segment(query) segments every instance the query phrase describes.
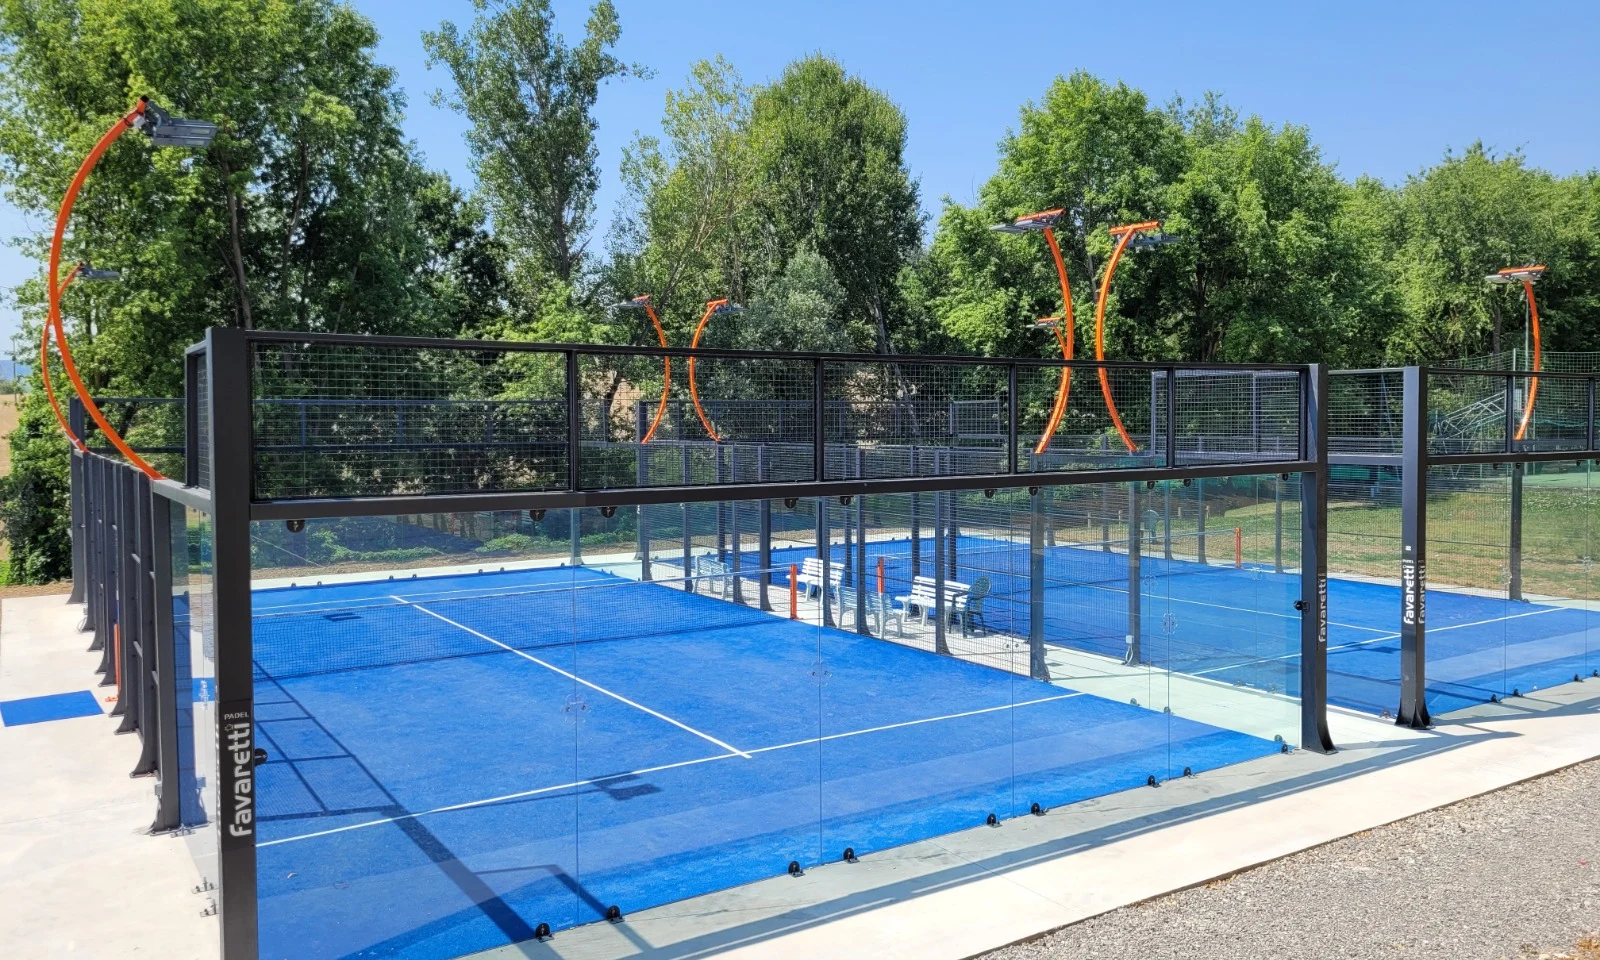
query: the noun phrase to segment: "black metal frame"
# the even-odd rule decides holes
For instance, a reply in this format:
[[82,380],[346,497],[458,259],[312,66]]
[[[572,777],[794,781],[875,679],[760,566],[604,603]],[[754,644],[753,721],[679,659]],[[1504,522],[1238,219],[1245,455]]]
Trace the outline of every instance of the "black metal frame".
[[[1395,723],[1410,728],[1425,728],[1433,723],[1426,704],[1427,483],[1431,466],[1508,464],[1511,468],[1511,528],[1509,533],[1507,590],[1509,599],[1522,600],[1522,489],[1526,464],[1600,460],[1596,423],[1596,375],[1413,366],[1337,371],[1344,376],[1400,374],[1403,378],[1401,451],[1395,454],[1332,450],[1325,460],[1331,466],[1381,466],[1398,470],[1401,484],[1401,554],[1399,558],[1401,593],[1401,681]],[[1495,378],[1504,381],[1504,437],[1499,451],[1448,453],[1433,450],[1430,433],[1430,376]],[[1537,441],[1516,441],[1515,381],[1520,380],[1580,382],[1585,385],[1583,446],[1557,450],[1528,448]]]
[[[1334,748],[1326,725],[1326,408],[1327,372],[1320,366],[1201,364],[1191,369],[1208,372],[1294,372],[1301,382],[1300,435],[1294,460],[1239,459],[1184,465],[1178,447],[1176,382],[1186,365],[946,357],[896,357],[850,354],[771,354],[766,352],[536,344],[284,333],[215,328],[185,354],[188,403],[184,482],[162,480],[140,487],[153,529],[159,534],[172,509],[188,507],[209,513],[212,526],[212,603],[216,640],[215,683],[219,841],[216,890],[224,960],[249,960],[257,955],[256,879],[250,526],[253,521],[406,514],[623,507],[761,500],[763,528],[770,529],[770,500],[813,497],[818,504],[819,545],[827,542],[828,499],[913,493],[912,524],[918,524],[918,495],[932,494],[935,574],[942,577],[952,556],[954,492],[1014,488],[1031,492],[1030,563],[1041,579],[1044,543],[1043,506],[1054,486],[1301,473],[1306,577],[1302,576],[1302,748],[1326,753]],[[807,361],[813,365],[815,397],[822,397],[827,363],[888,363],[1004,367],[1011,398],[1021,369],[1070,367],[1144,370],[1167,382],[1166,443],[1162,465],[1020,471],[1017,403],[1005,403],[1006,469],[1001,473],[866,478],[859,451],[850,477],[826,480],[827,453],[823,403],[813,401],[813,481],[771,482],[760,467],[749,483],[734,476],[714,485],[583,489],[578,468],[583,443],[576,370],[581,355]],[[254,452],[253,343],[337,344],[353,346],[556,353],[566,358],[567,489],[285,500],[253,499]],[[1030,622],[1031,672],[1046,677],[1042,639],[1042,596],[1033,595]],[[169,583],[154,596],[155,634],[167,651],[173,642]],[[203,373],[208,386],[206,409],[200,409],[194,384]],[[132,470],[105,457],[91,456],[101,469]],[[860,499],[855,516],[844,519],[860,541]],[[944,649],[944,610],[937,615],[937,646]],[[867,574],[859,554],[853,572],[858,588]],[[199,439],[202,424],[209,439],[203,465]],[[151,559],[165,556],[157,535]],[[863,629],[864,608],[858,602],[856,628]]]

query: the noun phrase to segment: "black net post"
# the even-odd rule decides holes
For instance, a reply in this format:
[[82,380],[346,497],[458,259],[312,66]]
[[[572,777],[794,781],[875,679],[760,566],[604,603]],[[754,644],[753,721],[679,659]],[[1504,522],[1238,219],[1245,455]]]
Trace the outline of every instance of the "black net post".
[[1197,522],[1197,561],[1202,565],[1207,564],[1206,537],[1206,520],[1205,479],[1201,477],[1194,480]]
[[[691,504],[685,501],[681,507],[681,548],[684,579],[684,589],[689,592],[695,592],[695,582],[693,578],[691,526],[692,521]],[[680,441],[682,483],[686,488],[691,482],[691,461],[689,448],[687,443]],[[679,417],[681,430],[681,417]]]
[[[854,559],[856,597],[855,628],[859,634],[870,635],[867,624],[867,611],[868,587],[866,571],[866,495],[856,495],[855,500],[855,509],[856,547]],[[855,452],[855,471],[858,478],[865,475],[865,450],[858,448]]]
[[1522,576],[1524,480],[1525,464],[1521,462],[1511,464],[1510,497],[1510,521],[1507,586],[1509,601],[1520,601],[1524,600]]
[[1044,646],[1045,579],[1045,491],[1037,487],[1030,489],[1029,556],[1029,644],[1030,676],[1034,679],[1048,681],[1050,677]]
[[1327,502],[1328,480],[1328,370],[1323,364],[1312,365],[1302,381],[1302,459],[1314,461],[1316,469],[1301,476],[1302,545],[1301,608],[1301,748],[1320,753],[1333,753],[1334,745],[1327,724]]
[[[637,530],[637,556],[640,563],[640,577],[643,582],[653,580],[651,565],[650,548],[649,506],[641,503],[637,508],[636,526]],[[647,410],[643,400],[635,402],[636,424],[636,434],[639,444],[637,456],[637,483],[642,488],[649,485],[648,455],[644,438],[648,431]]]
[[1141,644],[1142,632],[1142,574],[1141,570],[1142,532],[1140,521],[1142,483],[1135,481],[1128,484],[1128,499],[1129,521],[1127,525],[1128,595],[1128,629],[1126,639],[1125,664],[1136,665],[1143,663]]
[[[759,608],[764,611],[771,611],[770,593],[772,560],[772,501],[764,498],[760,503],[758,543],[758,551],[760,571],[758,580]],[[768,468],[765,443],[756,447],[757,469],[757,480],[761,483],[768,481]]]
[[1426,570],[1427,550],[1428,404],[1426,371],[1420,368],[1407,366],[1404,371],[1404,381],[1401,540],[1401,687],[1396,724],[1413,728],[1423,728],[1432,725],[1426,703]]

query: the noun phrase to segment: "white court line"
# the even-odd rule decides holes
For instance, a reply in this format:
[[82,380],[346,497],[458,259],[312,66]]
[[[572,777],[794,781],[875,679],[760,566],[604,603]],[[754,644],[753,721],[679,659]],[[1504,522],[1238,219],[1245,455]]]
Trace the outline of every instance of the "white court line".
[[[395,817],[383,818],[305,834],[257,843],[258,848],[314,838],[442,813],[507,802],[556,791],[590,786],[611,781],[732,758],[734,752],[720,755],[661,765],[579,781],[439,807]],[[935,717],[925,718],[834,734],[751,750],[749,754],[758,754],[884,731],[1085,696],[1081,691],[1066,694]]]
[[582,678],[525,652],[514,648],[482,633],[419,605],[398,597],[391,597],[397,601],[482,639],[505,650],[609,697],[668,723],[709,742],[735,755],[750,759],[750,754],[723,741],[677,720]]
[[[1447,631],[1504,622],[1515,619],[1562,611],[1569,608],[1553,607],[1502,617],[1435,628],[1426,629],[1425,636]],[[1261,658],[1237,664],[1197,671],[1189,675],[1200,676],[1246,666],[1298,658],[1301,654],[1293,653],[1274,657]],[[1393,633],[1387,635],[1328,647],[1329,653],[1403,638],[1401,633]]]

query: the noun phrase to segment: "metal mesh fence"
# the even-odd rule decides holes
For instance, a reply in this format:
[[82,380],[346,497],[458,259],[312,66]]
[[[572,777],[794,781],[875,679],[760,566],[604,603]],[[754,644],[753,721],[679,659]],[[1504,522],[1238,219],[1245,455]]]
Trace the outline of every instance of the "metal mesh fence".
[[[160,472],[169,476],[183,476],[185,402],[183,398],[119,397],[96,397],[95,402],[104,417],[130,447]],[[85,416],[82,421],[84,443],[94,452],[120,459],[120,453],[102,433],[93,418]]]
[[1328,425],[1330,451],[1337,453],[1399,454],[1402,450],[1403,431],[1404,372],[1397,370],[1333,372],[1329,378]]
[[211,488],[210,466],[211,432],[211,413],[208,369],[203,357],[194,369],[193,383],[195,395],[194,400],[196,430],[195,447],[197,463],[195,467],[198,485],[206,490]]

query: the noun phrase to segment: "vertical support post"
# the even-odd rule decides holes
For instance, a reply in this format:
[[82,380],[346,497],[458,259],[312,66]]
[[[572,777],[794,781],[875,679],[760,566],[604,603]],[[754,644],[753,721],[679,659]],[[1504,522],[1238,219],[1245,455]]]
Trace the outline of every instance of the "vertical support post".
[[1029,564],[1029,674],[1033,679],[1047,681],[1051,680],[1044,645],[1045,565],[1045,527],[1044,490],[1036,486],[1030,489]]
[[1510,493],[1510,516],[1507,597],[1512,601],[1523,601],[1522,567],[1524,484],[1525,464],[1521,462],[1511,464]]
[[1168,368],[1166,372],[1167,382],[1166,405],[1166,467],[1175,468],[1177,464],[1176,388],[1177,384],[1176,368]]
[[[934,497],[934,511],[933,520],[934,532],[935,626],[935,646],[937,655],[950,655],[946,632],[946,613],[945,534],[947,503],[944,492],[935,492]],[[936,474],[938,456],[936,452]]]
[[579,465],[582,423],[578,357],[574,349],[565,352],[565,389],[567,424],[567,489],[574,493],[580,489],[580,472]]
[[1586,383],[1586,449],[1594,451],[1596,436],[1595,421],[1596,381],[1591,377]]
[[1142,650],[1142,613],[1143,589],[1141,562],[1143,537],[1140,522],[1142,481],[1133,481],[1128,484],[1128,503],[1129,515],[1127,549],[1128,565],[1128,629],[1126,637],[1125,664],[1137,666],[1143,663]]
[[[731,551],[730,562],[731,566],[732,596],[733,602],[744,604],[743,587],[740,575],[742,564],[742,534],[740,520],[740,501],[736,499],[727,500],[729,513],[729,532]],[[730,447],[728,451],[730,478],[735,485],[739,482],[738,456],[736,447]]]
[[813,361],[813,479],[820,482],[826,479],[826,446],[825,399],[826,383],[824,361],[819,358]]
[[824,626],[834,626],[829,603],[828,592],[831,580],[831,535],[828,516],[828,498],[824,496],[817,496],[814,501],[816,505],[816,547],[821,567],[822,580],[818,590],[819,603],[821,608],[821,621]]
[[1206,522],[1205,481],[1203,477],[1195,478],[1197,522],[1197,549],[1198,563],[1203,566],[1207,563]]
[[200,464],[199,438],[201,410],[199,404],[199,382],[205,362],[204,353],[198,349],[192,349],[185,354],[185,382],[184,405],[185,409],[184,456],[185,476],[183,482],[185,486],[199,486]]
[[1507,374],[1504,385],[1504,411],[1505,415],[1504,434],[1504,452],[1513,452],[1516,448],[1515,436],[1517,424],[1517,412],[1514,406],[1515,396],[1515,377]]
[[[772,503],[770,499],[764,499],[760,502],[758,544],[758,562],[760,569],[758,577],[758,605],[762,611],[772,611],[770,597],[772,557]],[[768,469],[766,455],[766,443],[761,443],[756,447],[757,465],[757,483],[765,483],[768,479]]]
[[1316,465],[1314,472],[1302,476],[1301,491],[1302,538],[1301,614],[1301,748],[1320,753],[1333,753],[1334,746],[1327,722],[1327,534],[1328,444],[1328,371],[1324,364],[1311,364],[1302,383],[1302,439],[1304,448]]
[[[87,563],[85,527],[85,492],[83,455],[75,446],[69,446],[69,484],[72,585],[68,603],[84,602],[86,595]],[[83,437],[83,411],[80,399],[74,394],[69,399],[69,422],[76,437]]]
[[[647,582],[653,579],[651,565],[650,548],[649,507],[643,503],[637,507],[636,524],[636,551],[640,566],[640,580]],[[635,402],[636,424],[636,438],[638,442],[636,482],[641,489],[649,485],[649,466],[646,446],[642,441],[648,430],[647,415],[644,401],[640,400]]]
[[1163,496],[1164,500],[1163,521],[1163,555],[1165,560],[1169,561],[1173,559],[1172,528],[1172,481],[1163,481]]
[[253,493],[251,381],[250,345],[244,330],[212,327],[207,334],[210,452],[209,476],[212,482],[212,611],[215,633],[215,682],[218,796],[223,812],[218,827],[217,899],[223,960],[256,960],[258,948],[256,837],[255,733],[252,664],[250,503]]
[[1403,428],[1401,477],[1402,493],[1401,619],[1400,698],[1396,719],[1397,725],[1424,729],[1432,724],[1426,702],[1426,585],[1428,450],[1428,382],[1425,369],[1407,366],[1404,371]]
[[[914,490],[910,495],[910,554],[911,574],[913,578],[921,575],[921,542],[922,538],[921,525],[921,494]],[[911,446],[911,470],[913,477],[920,474],[920,454],[916,446]]]
[[569,508],[569,565],[574,567],[582,565],[583,561],[581,553],[581,530],[582,510],[578,508]]
[[1102,552],[1111,552],[1110,533],[1110,484],[1102,482],[1100,486],[1100,538]]
[[172,502],[158,494],[151,498],[152,535],[151,544],[151,569],[153,598],[153,651],[156,730],[157,812],[151,827],[151,832],[162,832],[175,829],[181,825],[177,718],[176,661],[173,615],[172,550]]
[[[866,571],[866,519],[865,514],[866,496],[859,493],[855,498],[855,514],[854,518],[856,546],[854,561],[854,583],[857,600],[855,612],[855,629],[861,635],[870,636],[867,624],[867,604],[869,595]],[[864,476],[866,451],[858,447],[855,452],[855,472],[858,479]]]
[[[727,527],[726,512],[728,501],[720,497],[714,502],[715,514],[715,540],[717,561],[726,563],[727,559]],[[726,449],[720,442],[713,445],[714,465],[714,481],[719,487],[727,483],[727,475]]]
[[[695,582],[693,578],[691,525],[692,519],[691,503],[685,502],[681,505],[681,547],[684,591],[695,592]],[[686,487],[691,484],[691,460],[688,442],[680,442],[682,484]]]
[[1019,390],[1019,378],[1016,363],[1008,364],[1008,391],[1007,396],[1008,418],[1007,428],[1008,472],[1014,475],[1019,472],[1018,398]]
[[1284,572],[1283,559],[1283,485],[1286,481],[1287,475],[1281,475],[1274,481],[1274,572],[1280,574]]

